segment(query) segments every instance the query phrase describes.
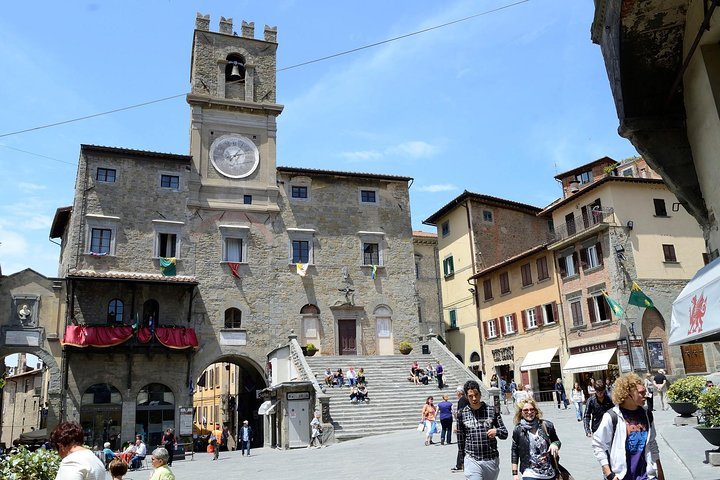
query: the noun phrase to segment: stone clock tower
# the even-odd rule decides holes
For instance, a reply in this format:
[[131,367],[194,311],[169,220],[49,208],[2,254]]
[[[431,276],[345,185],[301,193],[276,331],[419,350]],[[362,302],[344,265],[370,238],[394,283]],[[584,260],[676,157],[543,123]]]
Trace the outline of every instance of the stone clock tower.
[[254,39],[254,23],[242,22],[241,35],[233,31],[232,19],[220,18],[219,32],[209,32],[209,17],[198,14],[194,34],[191,69],[191,93],[186,97],[191,109],[190,145],[193,164],[189,185],[190,194],[187,206],[221,210],[239,210],[249,212],[275,212],[279,210],[277,200],[279,190],[276,183],[276,117],[283,111],[283,106],[276,104],[276,67],[277,29],[265,26],[263,40]]

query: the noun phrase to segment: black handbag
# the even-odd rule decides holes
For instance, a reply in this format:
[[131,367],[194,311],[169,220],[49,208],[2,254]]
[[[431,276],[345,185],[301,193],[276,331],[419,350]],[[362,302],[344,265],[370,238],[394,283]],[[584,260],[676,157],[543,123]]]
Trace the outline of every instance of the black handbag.
[[554,468],[555,466],[556,475],[555,480],[574,480],[574,477],[570,474],[568,470],[560,464],[558,459],[557,459],[551,455]]

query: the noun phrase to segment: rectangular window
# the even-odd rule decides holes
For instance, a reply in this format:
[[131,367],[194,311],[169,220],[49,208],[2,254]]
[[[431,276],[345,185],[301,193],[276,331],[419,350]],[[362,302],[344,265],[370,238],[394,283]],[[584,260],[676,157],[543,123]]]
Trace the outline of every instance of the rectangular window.
[[587,268],[589,269],[594,268],[600,265],[601,263],[598,256],[598,251],[596,245],[592,245],[586,249],[587,263]]
[[611,312],[607,303],[603,295],[599,294],[600,295],[595,295],[588,298],[588,310],[590,318],[590,322],[594,323],[611,320]]
[[415,273],[416,279],[419,279],[420,277],[420,262],[421,260],[419,256],[415,256]]
[[663,248],[664,260],[666,262],[676,262],[677,260],[674,245],[670,244],[663,244],[662,247]]
[[161,188],[179,189],[179,176],[169,175],[161,175]]
[[376,192],[372,190],[361,190],[361,202],[364,203],[376,203]]
[[493,212],[489,210],[484,210],[482,211],[483,217],[483,221],[488,222],[493,222]]
[[447,277],[452,276],[454,273],[454,265],[453,258],[454,257],[450,256],[443,260],[443,268],[444,276]]
[[91,235],[91,241],[90,252],[96,254],[109,254],[110,250],[112,235],[112,229],[92,228]]
[[506,315],[503,317],[504,325],[504,335],[515,334],[514,315],[510,314],[512,315]]
[[252,204],[252,195],[244,195],[243,198],[243,204],[248,205]]
[[565,222],[567,230],[567,235],[572,235],[576,233],[576,225],[573,212],[569,214],[565,216]]
[[168,233],[158,233],[158,249],[157,256],[167,258],[176,257],[177,234]]
[[508,272],[504,272],[499,275],[500,282],[500,290],[501,294],[505,294],[510,292],[509,277],[509,276]]
[[98,181],[110,183],[114,183],[116,179],[116,169],[101,168],[97,168],[96,176],[96,180]]
[[625,169],[621,172],[623,177],[632,177],[634,176],[634,172],[632,167]]
[[527,309],[525,312],[527,327],[528,329],[532,329],[537,327],[537,320],[535,307],[530,309]]
[[571,277],[577,275],[577,257],[575,252],[572,252],[558,257],[558,267],[562,278]]
[[380,265],[379,246],[377,243],[363,243],[363,265]]
[[549,325],[555,323],[557,320],[558,313],[557,312],[557,305],[554,301],[553,303],[546,304],[542,306],[543,320],[544,325]]
[[449,235],[450,231],[449,225],[449,221],[446,221],[442,223],[441,228],[442,236],[444,237],[448,235]]
[[451,309],[453,310],[449,310],[449,314],[450,328],[457,328],[457,318],[456,309]]
[[484,299],[487,301],[492,299],[493,298],[492,289],[492,284],[490,279],[488,279],[483,281]]
[[310,263],[309,248],[309,241],[299,240],[292,240],[292,263]]
[[487,338],[493,338],[497,337],[497,333],[496,320],[494,319],[486,322],[487,328]]
[[570,303],[571,312],[573,324],[574,327],[583,325],[583,318],[582,313],[581,302],[578,300]]
[[523,286],[528,286],[532,284],[532,280],[531,267],[529,263],[521,266],[522,287]]
[[225,240],[225,257],[222,261],[233,262],[243,262],[243,241],[241,238],[237,238],[227,237]]
[[592,180],[591,171],[586,171],[576,175],[576,181],[580,183],[581,185],[584,184],[590,183]]
[[665,201],[664,199],[653,199],[655,211],[655,216],[667,217],[667,213]]
[[305,199],[307,198],[307,186],[292,186],[291,189],[291,194],[292,198]]
[[538,275],[538,280],[544,280],[550,277],[549,276],[547,261],[547,257],[542,257],[537,259],[536,263]]

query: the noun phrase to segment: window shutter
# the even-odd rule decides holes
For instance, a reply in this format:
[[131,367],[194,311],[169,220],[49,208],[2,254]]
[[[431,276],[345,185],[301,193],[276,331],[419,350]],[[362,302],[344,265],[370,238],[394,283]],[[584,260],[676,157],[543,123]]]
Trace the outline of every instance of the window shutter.
[[581,209],[582,216],[584,227],[587,228],[589,227],[588,210],[587,206],[583,206]]
[[484,321],[486,322],[483,322],[483,328],[485,339],[487,339],[489,338],[489,334],[488,321]]
[[563,278],[567,276],[567,270],[566,261],[564,257],[559,257],[558,260],[558,267],[560,272],[560,276]]
[[514,332],[518,332],[518,328],[517,317],[516,313],[513,313],[512,316],[513,330]]
[[553,318],[554,322],[559,322],[558,307],[557,303],[555,302],[552,303]]
[[543,307],[540,305],[535,307],[536,323],[539,328],[540,328],[544,325],[543,312]]
[[529,326],[528,323],[527,312],[526,310],[522,310],[521,314],[522,314],[523,327],[525,331],[528,330]]
[[596,248],[599,265],[603,265],[603,255],[601,242],[599,242],[596,244]]
[[587,249],[584,248],[580,250],[580,262],[583,270],[587,269],[588,265],[588,258]]
[[576,267],[576,276],[579,272],[579,268],[577,268],[578,264],[578,256],[577,252],[572,252],[573,262]]
[[596,321],[596,315],[595,310],[594,299],[595,298],[591,297],[587,299],[588,309],[590,321],[591,323],[595,323]]

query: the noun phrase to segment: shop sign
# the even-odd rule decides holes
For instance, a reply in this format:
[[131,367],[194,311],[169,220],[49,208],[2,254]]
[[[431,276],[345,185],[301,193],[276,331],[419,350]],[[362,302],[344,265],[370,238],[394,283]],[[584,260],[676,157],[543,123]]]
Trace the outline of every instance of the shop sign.
[[505,347],[497,349],[493,349],[492,353],[495,364],[496,363],[504,361],[514,361],[514,346],[508,346],[510,347]]
[[632,361],[635,369],[640,370],[646,370],[647,366],[645,362],[645,355],[642,340],[638,339],[631,339],[630,342],[630,348],[632,357]]
[[299,400],[310,399],[310,393],[308,392],[288,392],[287,395],[287,400]]
[[193,407],[179,407],[180,419],[179,431],[179,435],[192,435],[193,419]]
[[621,340],[617,342],[617,355],[620,371],[622,373],[626,373],[632,371],[632,366],[630,362],[630,358],[628,344],[627,340]]
[[612,349],[617,347],[616,342],[604,342],[595,344],[579,346],[570,348],[570,354],[573,355],[592,352],[596,351]]

